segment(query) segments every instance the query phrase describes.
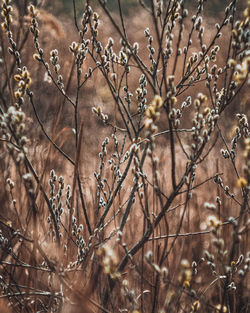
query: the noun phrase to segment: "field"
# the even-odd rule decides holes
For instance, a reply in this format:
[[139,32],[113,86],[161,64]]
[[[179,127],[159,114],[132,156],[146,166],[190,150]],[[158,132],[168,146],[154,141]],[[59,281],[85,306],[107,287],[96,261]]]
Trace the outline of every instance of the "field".
[[250,6],[246,1],[223,1],[216,7],[216,1],[119,1],[54,1],[19,1],[1,0],[0,58],[0,291],[0,313],[20,312],[105,313],[117,312],[140,313],[248,313],[250,308],[249,190],[250,174],[249,104],[250,66],[249,43]]

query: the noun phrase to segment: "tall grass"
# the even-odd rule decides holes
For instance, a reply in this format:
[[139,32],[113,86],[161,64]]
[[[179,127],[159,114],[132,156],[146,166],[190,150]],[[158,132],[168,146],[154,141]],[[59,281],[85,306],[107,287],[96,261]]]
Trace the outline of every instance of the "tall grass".
[[124,1],[117,0],[118,12],[111,12],[104,1],[87,1],[81,12],[72,0],[74,17],[63,22],[44,9],[38,9],[24,0],[25,7],[14,6],[10,0],[1,0],[0,103],[1,190],[0,233],[0,312],[131,312],[135,313],[174,312],[248,312],[250,304],[249,293],[249,202],[250,152],[247,87],[249,89],[249,26],[250,10],[238,11],[237,1],[225,2],[225,9],[215,17],[209,17],[206,1],[200,0],[193,3],[182,1],[138,1],[137,11],[124,14]]

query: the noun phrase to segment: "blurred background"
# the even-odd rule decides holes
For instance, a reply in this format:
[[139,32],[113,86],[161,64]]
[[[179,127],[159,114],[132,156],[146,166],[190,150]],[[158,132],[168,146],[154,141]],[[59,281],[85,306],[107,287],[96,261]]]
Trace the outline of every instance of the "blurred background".
[[[26,7],[28,3],[32,3],[38,7],[42,7],[56,14],[72,16],[73,14],[73,0],[56,0],[52,1],[46,0],[15,0],[13,1],[16,5]],[[208,1],[204,0],[207,11],[210,15],[218,14],[222,12],[224,7],[226,2],[228,4],[232,1],[228,0],[212,0]],[[135,12],[134,10],[139,7],[139,0],[121,0],[121,4],[123,9],[124,14],[128,15]],[[76,9],[79,17],[81,16],[81,12],[86,4],[86,0],[75,0]],[[110,10],[114,12],[118,11],[118,0],[107,0],[107,6]],[[238,0],[238,7],[240,10],[244,9],[247,5],[247,0]],[[193,7],[195,0],[185,0],[185,4],[187,7],[192,5]],[[150,6],[151,0],[144,0],[140,1],[146,5],[146,6]],[[98,0],[95,0],[90,2],[92,6],[94,4],[98,6]]]

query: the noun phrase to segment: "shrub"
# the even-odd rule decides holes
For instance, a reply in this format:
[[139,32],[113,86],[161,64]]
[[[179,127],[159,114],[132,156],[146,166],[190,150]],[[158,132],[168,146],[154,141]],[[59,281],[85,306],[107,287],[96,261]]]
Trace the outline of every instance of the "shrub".
[[105,1],[88,1],[80,13],[72,0],[74,19],[61,22],[53,14],[30,5],[22,8],[22,12],[8,0],[2,0],[0,110],[1,179],[0,258],[1,311],[32,312],[248,312],[249,305],[247,277],[250,264],[249,239],[249,129],[247,117],[247,87],[249,83],[249,7],[238,13],[237,1],[229,2],[216,22],[206,14],[206,2],[198,0],[195,7],[188,1],[188,10],[184,1],[138,1],[136,14],[124,15],[124,1],[117,0],[118,12],[111,12]]

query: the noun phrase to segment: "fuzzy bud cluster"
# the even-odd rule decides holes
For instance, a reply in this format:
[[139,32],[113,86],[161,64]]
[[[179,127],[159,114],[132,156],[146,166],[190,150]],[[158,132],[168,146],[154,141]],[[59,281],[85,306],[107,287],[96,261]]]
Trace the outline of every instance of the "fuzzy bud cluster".
[[39,33],[38,24],[37,18],[39,14],[39,11],[35,9],[36,8],[32,5],[31,4],[28,8],[28,11],[31,18],[31,23],[30,30],[32,34],[33,32],[34,37],[37,38],[38,38],[40,31]]
[[234,79],[238,84],[242,84],[246,79],[249,86],[250,82],[250,58],[248,53],[249,49],[249,31],[250,15],[250,11],[247,7],[244,12],[244,19],[241,21],[239,20],[235,22],[234,27],[232,31],[232,45],[235,52],[236,58],[229,60],[229,66],[234,66]]
[[170,59],[173,53],[173,48],[172,48],[174,37],[173,33],[173,29],[175,25],[175,21],[173,20],[172,19],[172,24],[170,21],[167,25],[167,29],[165,43],[164,54],[164,58],[166,62]]
[[156,126],[156,122],[159,118],[160,114],[160,110],[163,104],[162,98],[160,96],[156,95],[155,96],[152,102],[147,108],[145,112],[145,114],[146,118],[144,123],[145,127],[147,130],[147,136],[151,138],[152,134],[153,134],[158,131],[158,127]]
[[236,132],[238,132],[241,136],[241,137],[245,138],[249,138],[250,133],[249,130],[249,126],[247,116],[244,114],[243,114],[240,113],[236,115],[238,119],[238,129],[237,127]]
[[[94,172],[94,176],[97,182],[97,186],[98,206],[98,210],[106,206],[107,194],[105,190],[105,186],[107,182],[107,180],[106,179],[102,177],[106,159],[107,155],[107,146],[109,143],[109,139],[107,136],[102,143],[102,149],[99,153],[100,162],[99,167],[99,172]],[[115,168],[114,172],[115,172],[116,177],[117,175],[121,175],[120,171],[119,171]],[[116,146],[117,145],[118,147],[118,142],[116,136],[113,136],[116,138],[113,138]],[[113,170],[113,161],[111,161],[111,166]],[[103,193],[104,197],[101,196],[101,193]]]
[[[28,152],[25,146],[27,142],[27,138],[24,134],[25,128],[25,113],[19,108],[14,107],[16,106],[10,106],[8,109],[7,113],[1,114],[0,115],[0,130],[2,134],[3,138],[5,138],[8,142],[12,136],[14,136],[18,147],[18,154],[17,161],[20,162],[24,159],[24,153]],[[14,146],[10,143],[7,145],[10,151],[10,152],[14,150]]]
[[78,249],[77,258],[77,262],[79,263],[83,261],[86,255],[86,253],[88,249],[85,251],[86,247],[87,249],[86,243],[83,237],[83,226],[81,223],[78,227],[77,223],[77,219],[73,216],[72,217],[72,238],[74,238]]
[[76,63],[78,67],[78,70],[80,70],[82,65],[86,58],[88,51],[89,40],[86,40],[82,39],[82,43],[81,44],[74,42],[73,41],[71,45],[69,48],[70,50],[73,54],[76,60]]
[[135,179],[134,180],[135,183],[138,184],[138,181],[141,175],[142,175],[140,167],[139,154],[139,149],[135,142],[132,148],[134,153],[134,157],[133,159],[134,163],[134,167],[132,168],[132,172],[134,176]]
[[186,259],[182,259],[180,265],[180,272],[178,278],[179,282],[181,283],[183,287],[188,288],[190,288],[190,284],[192,279],[192,269],[191,269],[189,261]]
[[195,111],[194,117],[192,120],[193,127],[192,128],[192,136],[194,141],[192,145],[193,155],[190,157],[194,158],[196,154],[200,147],[210,139],[210,135],[213,131],[217,121],[219,119],[219,115],[217,109],[211,109],[208,107],[203,107],[207,100],[207,98],[204,94],[200,93],[199,93],[197,97],[194,101]]
[[139,80],[139,84],[140,86],[136,91],[137,96],[136,97],[138,101],[138,113],[142,113],[145,112],[146,108],[147,98],[146,99],[147,92],[147,88],[146,90],[147,83],[146,78],[144,74],[142,74]]
[[[49,232],[52,236],[52,240],[55,240],[55,231],[53,228],[53,220],[56,220],[55,221],[56,225],[54,225],[57,229],[58,233],[60,231],[61,227],[61,222],[62,216],[64,212],[64,209],[62,201],[62,196],[64,188],[64,180],[62,176],[58,178],[53,169],[50,172],[50,178],[48,182],[50,187],[50,196],[49,200],[52,210],[54,217],[54,219],[53,218],[50,213],[47,219],[47,221],[49,225]],[[56,184],[58,184],[57,192],[56,190]]]
[[1,6],[1,16],[3,17],[3,21],[1,25],[2,29],[7,32],[9,32],[9,28],[10,24],[12,21],[12,17],[11,12],[13,11],[13,7],[10,5],[11,1],[9,0],[3,0],[3,2]]
[[121,275],[117,270],[118,260],[118,259],[115,252],[112,248],[107,245],[104,245],[100,247],[97,252],[98,254],[102,259],[102,263],[104,271],[104,273],[108,274],[113,279],[119,279]]
[[169,273],[167,268],[165,267],[160,268],[159,265],[154,262],[154,256],[152,251],[150,250],[145,254],[144,258],[147,264],[149,264],[153,271],[157,273],[161,276],[163,283],[167,283],[168,281],[168,275]]
[[2,250],[6,250],[10,253],[12,249],[11,248],[9,245],[9,241],[8,238],[4,237],[4,236],[1,229],[0,230],[0,246],[1,250],[4,249]]
[[250,84],[250,56],[248,55],[243,58],[242,62],[236,65],[235,70],[234,77],[236,82],[240,84],[242,84],[247,78],[247,82],[249,86]]
[[23,67],[23,68],[19,70],[19,74],[14,75],[14,79],[18,82],[18,88],[16,92],[15,93],[15,98],[17,99],[19,107],[23,102],[23,101],[22,97],[26,94],[27,88],[28,90],[32,81],[30,74],[26,67]]
[[96,114],[103,122],[105,124],[107,124],[108,120],[108,115],[105,115],[102,111],[101,107],[100,106],[96,108],[97,107],[94,107],[92,108],[92,112]]
[[[171,75],[167,77],[167,89],[168,91],[166,95],[166,101],[169,106],[172,107],[176,104],[177,100],[176,95],[176,87],[174,83],[175,76],[173,75]],[[171,111],[169,114],[169,118],[172,119],[171,115]]]

